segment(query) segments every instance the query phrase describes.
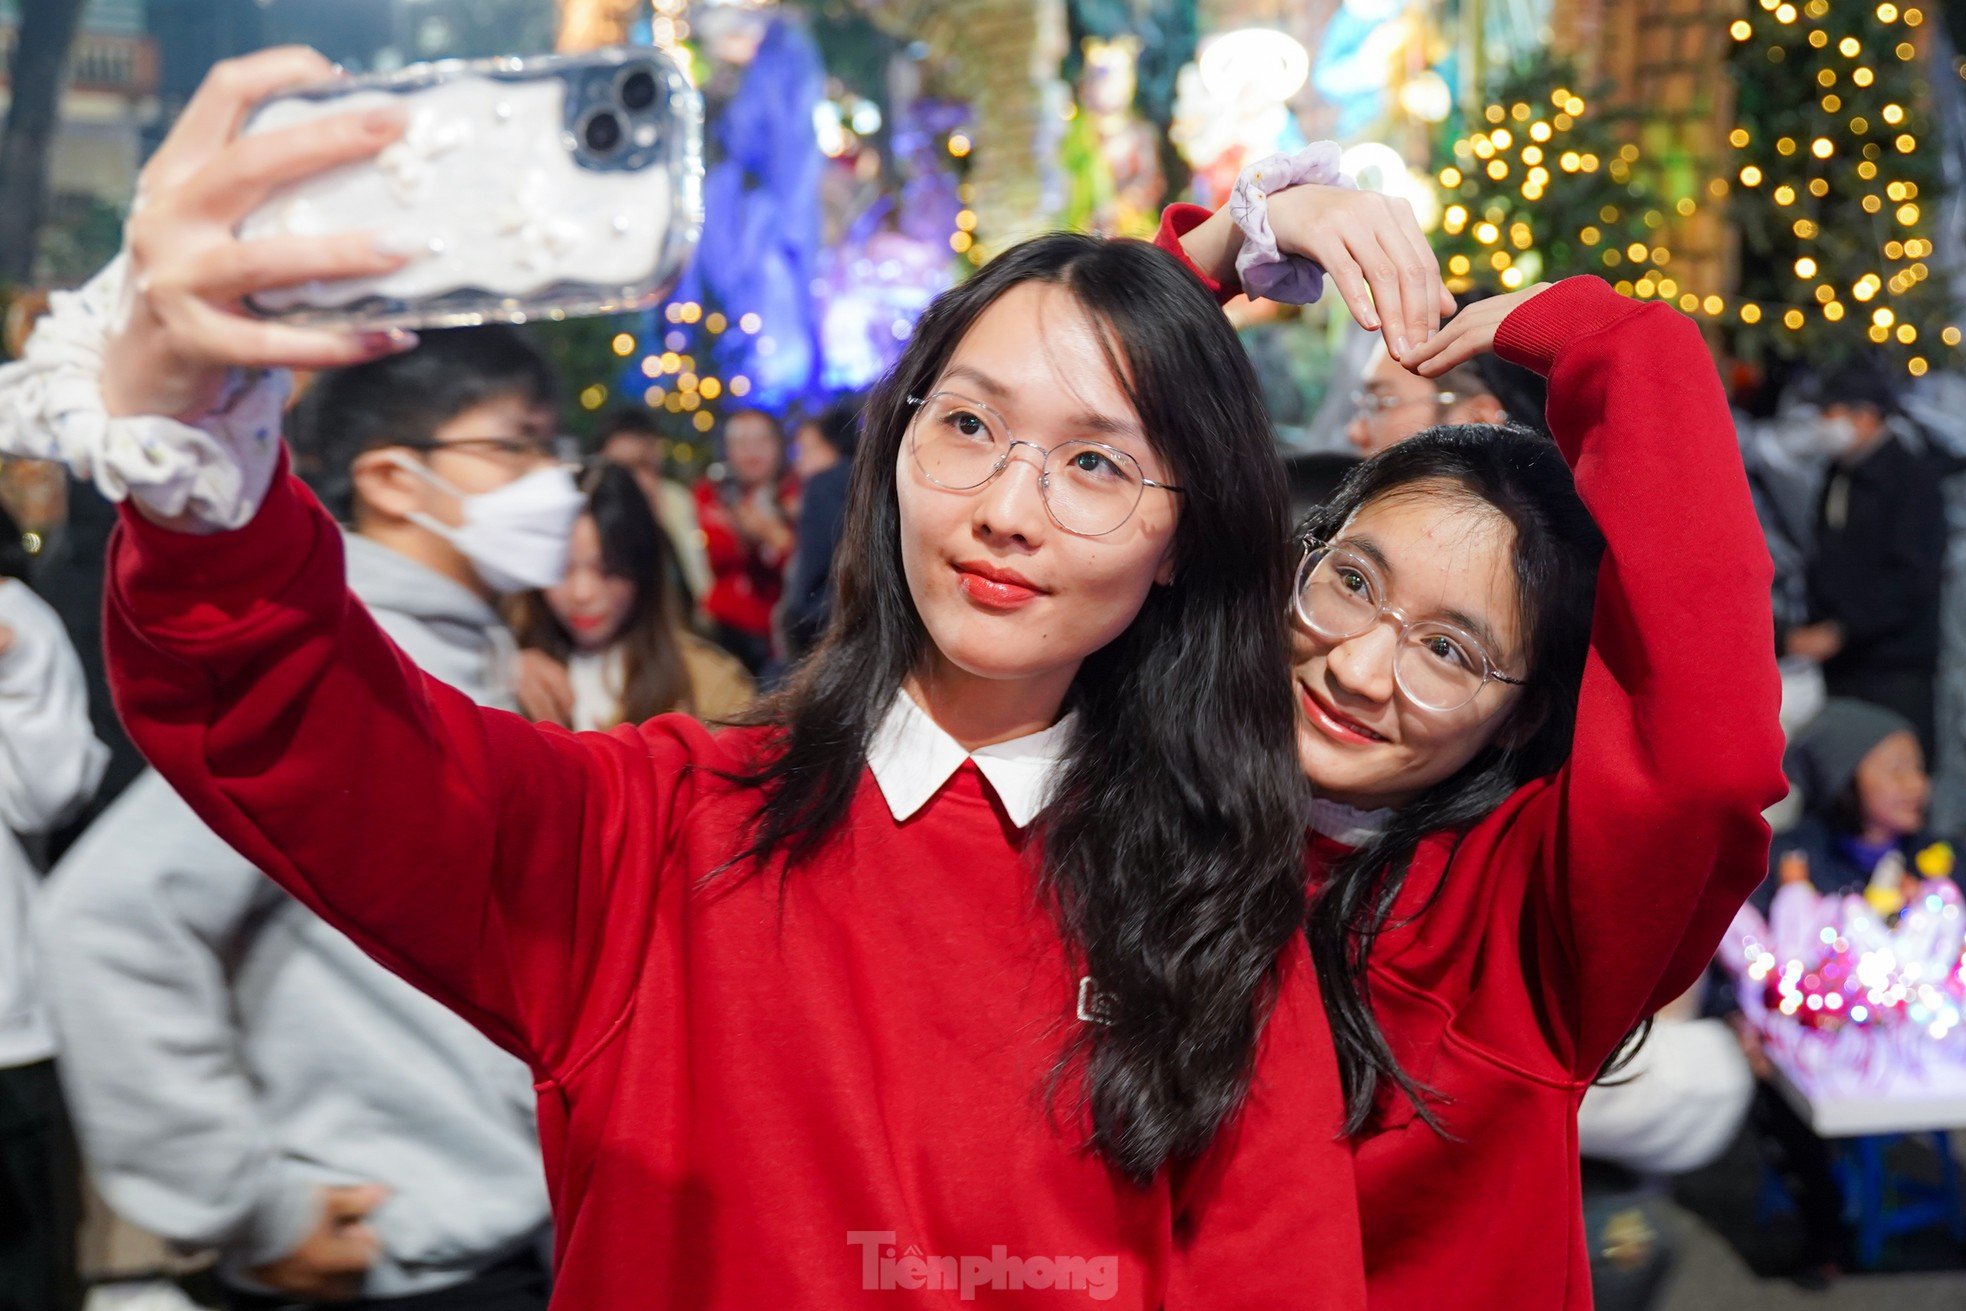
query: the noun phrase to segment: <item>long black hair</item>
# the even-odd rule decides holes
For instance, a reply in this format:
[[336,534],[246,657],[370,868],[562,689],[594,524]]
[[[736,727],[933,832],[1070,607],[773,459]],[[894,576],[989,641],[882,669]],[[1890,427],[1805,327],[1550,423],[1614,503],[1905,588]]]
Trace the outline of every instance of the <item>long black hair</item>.
[[1385,829],[1328,870],[1313,899],[1308,934],[1336,1047],[1347,1107],[1347,1131],[1356,1134],[1372,1125],[1384,1084],[1412,1100],[1422,1117],[1433,1124],[1424,1089],[1399,1064],[1370,1007],[1365,964],[1404,884],[1418,845],[1431,834],[1463,832],[1494,811],[1518,786],[1556,771],[1569,756],[1591,625],[1603,538],[1576,490],[1571,472],[1551,438],[1512,426],[1452,425],[1431,429],[1374,456],[1352,470],[1331,499],[1305,519],[1299,539],[1331,540],[1365,506],[1390,495],[1418,491],[1462,497],[1504,517],[1514,528],[1514,574],[1525,639],[1527,682],[1502,731],[1459,771],[1395,812]]
[[[623,723],[637,724],[675,710],[696,714],[693,685],[683,657],[684,607],[674,587],[675,551],[633,473],[620,465],[601,463],[586,478],[587,501],[584,514],[594,520],[605,573],[633,582],[635,596],[618,632],[609,641],[622,652],[622,691],[617,713]],[[521,647],[542,650],[564,664],[577,651],[577,642],[551,609],[542,590],[525,594],[515,606],[515,628]]]
[[758,718],[778,730],[748,781],[765,793],[755,840],[740,859],[802,861],[833,839],[860,782],[870,737],[931,647],[902,572],[896,465],[916,396],[928,394],[974,321],[1011,287],[1038,282],[1065,290],[1100,328],[1111,365],[1182,494],[1170,585],[1154,587],[1131,626],[1084,662],[1067,700],[1078,714],[1056,788],[1038,820],[1039,884],[1077,966],[1093,978],[1110,1023],[1078,1025],[1044,1084],[1051,1099],[1068,1090],[1091,1119],[1089,1146],[1122,1175],[1143,1186],[1169,1161],[1198,1155],[1241,1103],[1282,954],[1304,922],[1303,780],[1295,759],[1286,634],[1277,618],[1288,601],[1288,564],[1274,547],[1287,530],[1284,479],[1252,371],[1233,332],[1199,284],[1165,255],[1142,243],[1056,233],[1013,247],[932,304],[865,410],[837,573],[838,599],[821,644]]

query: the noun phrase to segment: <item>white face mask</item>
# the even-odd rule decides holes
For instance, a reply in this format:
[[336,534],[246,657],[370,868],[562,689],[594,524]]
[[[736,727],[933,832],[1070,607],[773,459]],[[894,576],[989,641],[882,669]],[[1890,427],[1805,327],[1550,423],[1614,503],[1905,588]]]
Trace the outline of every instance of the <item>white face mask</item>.
[[410,520],[443,538],[463,554],[486,585],[499,593],[513,593],[549,587],[561,581],[567,570],[571,530],[586,502],[569,471],[557,465],[541,468],[497,489],[475,494],[463,492],[408,455],[395,456],[398,464],[458,498],[462,508],[463,524],[452,526],[422,512],[410,514]]
[[1858,443],[1859,437],[1853,420],[1846,415],[1833,416],[1820,416],[1814,421],[1811,432],[1813,443],[1820,452],[1833,458],[1839,457],[1851,451]]

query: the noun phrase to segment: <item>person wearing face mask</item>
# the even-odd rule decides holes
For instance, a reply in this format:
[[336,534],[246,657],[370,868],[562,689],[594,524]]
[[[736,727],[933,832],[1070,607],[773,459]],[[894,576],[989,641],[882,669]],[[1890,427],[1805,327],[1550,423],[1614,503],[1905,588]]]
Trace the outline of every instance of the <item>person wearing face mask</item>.
[[1244,251],[1322,266],[1363,326],[1382,332],[1399,364],[1432,384],[1489,351],[1549,378],[1548,437],[1511,427],[1452,424],[1407,439],[1366,460],[1303,526],[1292,618],[1300,763],[1313,788],[1308,862],[1315,891],[1308,928],[1345,1081],[1373,1311],[1588,1309],[1592,1301],[1578,1144],[1578,1105],[1641,1022],[1698,980],[1736,909],[1765,871],[1770,832],[1760,813],[1784,794],[1768,558],[1755,520],[1725,397],[1697,325],[1665,304],[1630,301],[1588,275],[1483,301],[1447,320],[1423,280],[1401,280],[1426,257],[1416,224],[1375,195],[1308,184],[1270,195],[1264,227],[1178,205],[1166,214],[1158,240],[1225,301],[1248,285]]
[[[1122,1309],[1356,1308],[1365,1294],[1351,1172],[1325,1015],[1303,941],[1302,782],[1293,755],[1285,636],[1284,483],[1247,360],[1215,305],[1175,263],[1144,244],[1057,233],[1007,250],[930,305],[867,407],[832,637],[750,724],[713,731],[685,715],[577,734],[480,706],[413,666],[348,596],[340,539],[313,497],[233,415],[253,415],[277,368],[218,409],[230,366],[389,353],[402,343],[316,329],[269,336],[229,305],[242,286],[395,266],[367,242],[241,251],[231,209],[274,182],[380,150],[402,127],[389,117],[326,119],[291,131],[280,153],[229,134],[258,95],[327,73],[319,55],[288,49],[246,58],[202,87],[160,152],[128,249],[89,294],[133,299],[135,312],[58,372],[101,436],[151,436],[164,474],[133,483],[112,557],[107,645],[121,713],[160,771],[279,884],[532,1067],[558,1225],[555,1306],[565,1309],[1099,1303]],[[61,428],[39,392],[0,387],[0,450]],[[62,306],[51,331],[80,333],[100,321]]]
[[1911,722],[1928,757],[1934,748],[1936,675],[1940,644],[1939,612],[1947,534],[1942,483],[1951,466],[1937,458],[1902,413],[1895,390],[1877,361],[1865,357],[1824,377],[1817,386],[1815,433],[1831,464],[1820,495],[1806,576],[1807,621],[1784,634],[1785,652],[1820,663],[1829,693],[1892,708]]
[[712,722],[729,720],[751,703],[754,685],[739,661],[688,630],[674,584],[673,545],[657,523],[633,474],[616,464],[604,463],[590,474],[586,506],[573,527],[568,571],[559,584],[524,596],[516,606],[521,665],[519,695],[522,709],[532,718],[580,730],[606,729],[678,710]]
[[[212,830],[157,772],[144,772],[85,833],[51,875],[39,930],[72,1111],[97,1185],[119,1214],[185,1249],[216,1249],[221,1297],[229,1311],[331,1303],[421,1311],[536,1311],[546,1304],[550,1224],[527,1069],[441,1005],[373,961],[315,909],[287,895]],[[554,381],[548,364],[508,328],[432,331],[415,350],[317,377],[291,418],[290,438],[350,527],[331,539],[346,558],[353,600],[414,662],[477,703],[512,710],[514,645],[491,603],[502,590],[558,580],[578,502],[552,454]],[[339,799],[321,794],[321,813],[341,814]]]

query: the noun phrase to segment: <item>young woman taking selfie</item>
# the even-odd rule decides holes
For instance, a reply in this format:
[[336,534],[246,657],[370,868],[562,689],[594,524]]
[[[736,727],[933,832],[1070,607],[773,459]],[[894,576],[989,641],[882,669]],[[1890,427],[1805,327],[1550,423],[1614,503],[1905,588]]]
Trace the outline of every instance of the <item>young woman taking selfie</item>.
[[[1479,302],[1441,326],[1432,290],[1401,294],[1418,235],[1406,207],[1351,190],[1309,185],[1268,198],[1278,247],[1324,266],[1357,318],[1421,377],[1437,377],[1488,350],[1549,377],[1551,441],[1517,429],[1471,424],[1430,430],[1367,460],[1303,526],[1291,618],[1299,757],[1315,792],[1309,860],[1315,899],[1308,931],[1344,1074],[1372,1307],[1407,1310],[1589,1307],[1576,1130],[1577,1102],[1635,1028],[1699,977],[1733,913],[1764,872],[1770,835],[1760,813],[1784,794],[1767,553],[1755,520],[1724,394],[1697,326],[1669,307],[1626,299],[1587,276]],[[1177,206],[1160,235],[1221,298],[1234,294],[1238,237],[1224,218]]]
[[947,1306],[960,1281],[999,1305],[1060,1305],[1057,1285],[1120,1307],[1357,1306],[1365,1294],[1339,1081],[1303,937],[1302,805],[1287,679],[1283,482],[1246,360],[1210,298],[1169,258],[1145,245],[1057,235],[1012,248],[932,306],[867,410],[834,618],[821,648],[752,727],[713,733],[681,715],[580,735],[481,709],[410,667],[347,595],[334,528],[266,442],[226,428],[227,367],[340,364],[393,343],[256,322],[236,313],[237,297],[261,285],[366,272],[393,260],[361,239],[275,246],[233,239],[237,215],[285,179],[376,151],[397,125],[355,118],[234,142],[239,117],[260,95],[328,71],[311,52],[273,51],[220,67],[189,106],[148,172],[130,234],[130,317],[101,343],[108,412],[196,419],[146,430],[232,458],[249,501],[236,516],[184,515],[184,497],[136,498],[111,555],[108,640],[120,709],[148,755],[209,823],[310,907],[532,1065],[558,1232],[559,1307],[859,1305],[877,1288],[896,1305]]

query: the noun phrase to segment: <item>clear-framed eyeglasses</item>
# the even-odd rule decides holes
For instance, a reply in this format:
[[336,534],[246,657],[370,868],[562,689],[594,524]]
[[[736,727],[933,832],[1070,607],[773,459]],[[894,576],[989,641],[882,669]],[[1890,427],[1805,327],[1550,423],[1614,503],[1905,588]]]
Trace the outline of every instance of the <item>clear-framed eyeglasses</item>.
[[947,390],[908,399],[916,411],[908,436],[912,456],[923,476],[934,485],[951,491],[974,491],[993,481],[1008,467],[1016,447],[1028,446],[1041,460],[1040,490],[1048,515],[1059,528],[1079,536],[1097,537],[1113,533],[1130,519],[1149,488],[1177,494],[1183,489],[1145,477],[1139,464],[1128,452],[1091,440],[1072,440],[1048,449],[1014,437],[1007,421],[990,405]]
[[1441,390],[1433,393],[1409,397],[1403,397],[1388,393],[1359,390],[1351,393],[1351,401],[1355,409],[1369,419],[1378,417],[1388,412],[1413,404],[1430,403],[1444,407],[1453,405],[1462,399],[1461,395],[1453,391]]
[[1523,687],[1526,680],[1502,674],[1485,643],[1460,626],[1440,620],[1415,621],[1385,601],[1386,589],[1375,567],[1359,553],[1311,540],[1297,573],[1294,608],[1297,620],[1312,634],[1336,642],[1358,637],[1389,616],[1398,624],[1394,663],[1395,685],[1413,705],[1444,714],[1466,707],[1489,681]]

